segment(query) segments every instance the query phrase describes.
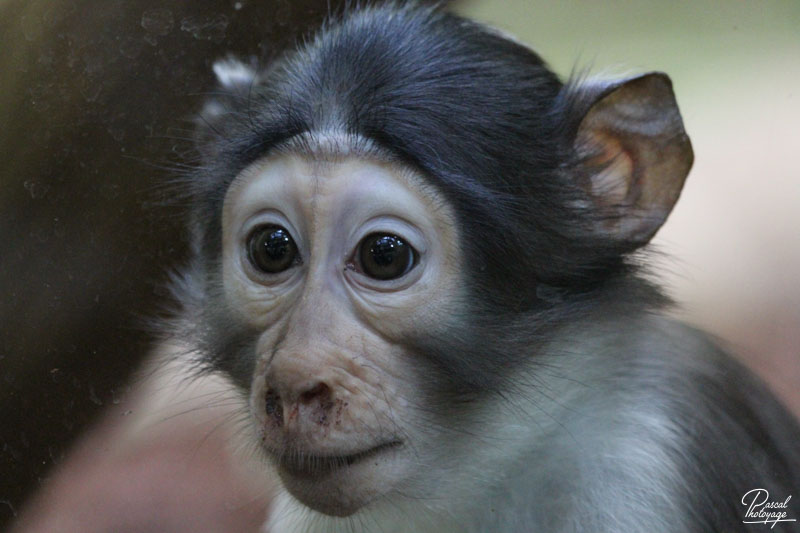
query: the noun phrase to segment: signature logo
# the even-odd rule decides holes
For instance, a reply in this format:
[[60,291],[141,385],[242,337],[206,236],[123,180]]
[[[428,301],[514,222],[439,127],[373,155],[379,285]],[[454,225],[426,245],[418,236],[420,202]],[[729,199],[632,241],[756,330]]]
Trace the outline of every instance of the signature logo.
[[787,496],[784,501],[773,501],[769,499],[769,492],[765,489],[761,488],[757,488],[749,491],[743,495],[741,502],[746,508],[743,523],[748,524],[758,524],[771,525],[770,529],[774,528],[777,523],[784,522],[796,522],[796,519],[787,518],[788,514],[788,504],[792,497],[791,495]]

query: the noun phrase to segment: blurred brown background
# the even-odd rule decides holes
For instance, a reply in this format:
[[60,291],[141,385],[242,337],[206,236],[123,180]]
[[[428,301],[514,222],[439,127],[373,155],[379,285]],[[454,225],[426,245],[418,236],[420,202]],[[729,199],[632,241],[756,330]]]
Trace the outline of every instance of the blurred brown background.
[[[130,415],[141,402],[128,392],[130,376],[148,352],[150,337],[142,324],[166,302],[162,286],[167,270],[183,261],[182,205],[171,200],[166,183],[174,166],[186,161],[191,118],[212,86],[210,63],[228,52],[269,58],[319,21],[328,8],[326,1],[299,0],[0,0],[0,385],[0,528],[21,511],[23,499],[43,483],[52,496],[38,498],[41,510],[63,502],[53,520],[28,521],[31,530],[86,531],[87,521],[104,531],[252,531],[263,512],[263,491],[249,487],[223,459],[224,432],[214,431],[214,416],[167,418],[168,423],[134,426]],[[664,256],[657,261],[686,318],[722,336],[800,413],[800,214],[800,172],[795,162],[800,145],[800,3],[795,1],[666,3],[657,1],[559,2],[512,0],[462,0],[453,4],[459,12],[493,24],[533,46],[564,77],[576,66],[609,75],[660,69],[671,75],[697,158],[680,203],[656,241]],[[74,440],[103,411],[104,421],[65,464],[65,455]],[[128,514],[113,526],[100,515],[128,508]],[[139,486],[139,500],[112,487]],[[76,523],[64,519],[70,511],[82,514]]]

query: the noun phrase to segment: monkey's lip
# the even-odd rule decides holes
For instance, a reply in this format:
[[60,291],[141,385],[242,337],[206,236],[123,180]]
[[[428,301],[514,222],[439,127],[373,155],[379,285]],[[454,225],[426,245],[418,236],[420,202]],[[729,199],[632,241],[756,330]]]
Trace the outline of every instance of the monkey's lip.
[[337,471],[343,470],[388,451],[397,448],[403,444],[399,441],[390,441],[356,453],[336,455],[335,454],[317,455],[297,451],[278,455],[277,464],[281,470],[292,477],[304,479],[318,479],[323,478]]

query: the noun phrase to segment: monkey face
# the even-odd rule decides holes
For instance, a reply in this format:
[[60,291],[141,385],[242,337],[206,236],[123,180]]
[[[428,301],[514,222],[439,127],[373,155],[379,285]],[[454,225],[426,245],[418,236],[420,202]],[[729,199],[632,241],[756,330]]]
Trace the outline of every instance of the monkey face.
[[460,287],[458,238],[452,212],[412,170],[372,157],[344,155],[320,146],[310,151],[276,153],[248,167],[231,185],[224,200],[222,275],[225,305],[255,335],[256,358],[248,405],[264,451],[290,492],[309,507],[328,514],[346,516],[384,494],[397,489],[417,475],[426,462],[424,440],[414,422],[420,405],[419,359],[404,347],[404,336],[424,330],[457,302]]

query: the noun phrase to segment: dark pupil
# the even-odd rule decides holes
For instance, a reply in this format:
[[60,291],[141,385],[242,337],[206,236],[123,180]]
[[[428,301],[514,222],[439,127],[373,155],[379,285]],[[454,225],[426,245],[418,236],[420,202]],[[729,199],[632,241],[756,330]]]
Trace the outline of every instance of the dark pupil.
[[360,254],[361,265],[365,274],[375,279],[384,280],[393,279],[401,276],[411,269],[413,259],[413,253],[411,247],[398,237],[393,235],[376,235],[369,235],[363,242]]
[[269,273],[276,273],[287,269],[294,264],[297,254],[296,245],[287,231],[283,228],[275,226],[257,229],[250,238],[248,249],[251,263],[259,270]]

